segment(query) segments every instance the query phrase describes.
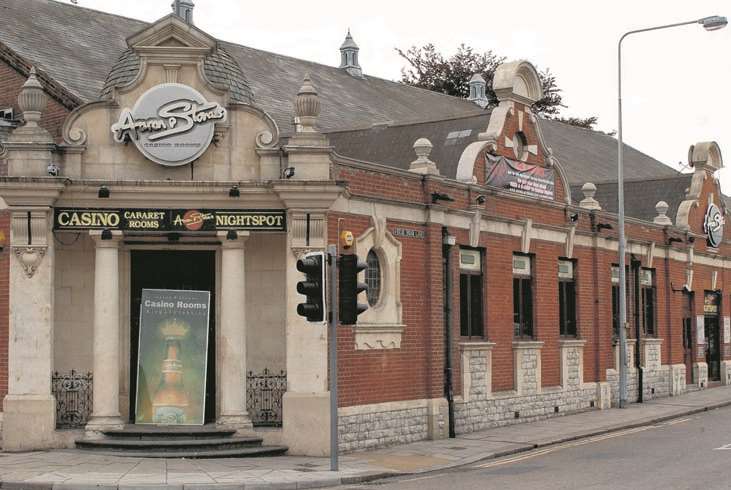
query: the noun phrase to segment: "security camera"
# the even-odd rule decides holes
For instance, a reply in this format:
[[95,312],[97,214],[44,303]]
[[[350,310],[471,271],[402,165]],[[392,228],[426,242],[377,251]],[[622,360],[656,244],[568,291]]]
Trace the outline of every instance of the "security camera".
[[295,168],[293,167],[288,167],[283,170],[282,174],[283,178],[288,179],[294,177],[295,173]]
[[60,168],[53,162],[48,165],[47,170],[48,175],[52,177],[56,177],[59,176],[60,172]]
[[577,213],[573,213],[569,215],[569,219],[572,223],[576,223],[579,219],[579,214]]
[[478,195],[476,198],[476,202],[481,205],[485,203],[486,201],[486,196],[484,195]]

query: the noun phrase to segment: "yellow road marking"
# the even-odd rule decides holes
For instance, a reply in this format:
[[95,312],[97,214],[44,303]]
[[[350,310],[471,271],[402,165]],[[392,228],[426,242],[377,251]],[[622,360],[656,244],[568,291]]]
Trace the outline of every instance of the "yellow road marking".
[[489,468],[521,461],[525,460],[564,449],[588,444],[644,431],[654,428],[656,426],[646,426],[615,432],[593,437],[578,441],[562,444],[538,450],[533,451],[523,454],[476,466],[478,468]]
[[689,421],[692,419],[690,418],[686,418],[684,419],[679,419],[670,421],[665,424],[666,425],[673,425]]

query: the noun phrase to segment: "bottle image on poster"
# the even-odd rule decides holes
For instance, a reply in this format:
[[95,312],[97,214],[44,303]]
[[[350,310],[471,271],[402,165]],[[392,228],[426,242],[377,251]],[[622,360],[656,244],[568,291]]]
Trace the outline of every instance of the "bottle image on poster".
[[137,383],[136,412],[135,423],[140,424],[171,425],[204,425],[210,301],[210,291],[200,291],[143,289],[141,301]]

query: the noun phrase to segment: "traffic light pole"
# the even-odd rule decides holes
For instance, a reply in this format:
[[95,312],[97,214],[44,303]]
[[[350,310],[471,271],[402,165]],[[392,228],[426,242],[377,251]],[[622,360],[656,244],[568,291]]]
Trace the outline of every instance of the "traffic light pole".
[[338,424],[337,401],[337,333],[338,311],[338,301],[337,290],[338,278],[337,263],[338,259],[337,246],[333,245],[328,245],[328,261],[330,265],[330,279],[329,283],[330,293],[330,307],[329,312],[330,316],[329,325],[329,372],[330,394],[330,455],[331,471],[338,471]]

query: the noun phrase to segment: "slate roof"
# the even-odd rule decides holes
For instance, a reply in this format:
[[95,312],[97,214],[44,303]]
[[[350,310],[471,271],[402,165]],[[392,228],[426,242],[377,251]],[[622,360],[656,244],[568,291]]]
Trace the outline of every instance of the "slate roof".
[[[691,183],[692,173],[688,174],[678,174],[673,177],[650,179],[634,179],[626,180],[624,185],[625,205],[625,216],[651,221],[657,216],[655,205],[661,200],[670,205],[666,215],[675,223],[678,207],[685,197]],[[595,198],[600,204],[603,210],[613,213],[618,213],[617,182],[598,183]],[[581,185],[572,186],[572,199],[576,205],[584,198],[581,189]]]
[[[429,122],[371,128],[366,130],[344,131],[329,133],[329,139],[339,154],[366,161],[386,164],[408,170],[410,162],[416,159],[412,144],[420,137],[428,138],[434,146],[429,159],[437,163],[441,174],[454,179],[460,154],[467,145],[477,140],[478,133],[486,131],[490,111],[483,111],[480,115]],[[563,166],[570,184],[581,184],[588,182],[616,181],[617,157],[617,139],[602,133],[575,127],[557,121],[542,119],[539,123],[547,143]],[[625,144],[625,174],[630,178],[646,178],[669,177],[680,175],[677,171]]]
[[[419,137],[428,137],[435,146],[433,159],[439,163],[443,175],[454,176],[459,153],[487,124],[487,112],[469,101],[369,76],[357,79],[341,69],[225,42],[219,41],[219,57],[207,67],[207,74],[216,81],[229,84],[239,101],[253,96],[255,103],[275,119],[283,135],[292,134],[293,101],[305,75],[309,73],[319,93],[322,111],[318,123],[323,132],[330,133],[337,151],[344,155],[406,168],[414,158],[412,144]],[[135,59],[127,53],[126,38],[149,26],[145,22],[50,0],[0,0],[0,44],[34,65],[67,90],[73,97],[82,101],[93,101],[135,72]],[[616,168],[616,141],[610,136],[546,120],[542,125],[547,142],[568,171],[570,182],[602,181],[612,179]],[[678,174],[673,169],[629,147],[626,156],[626,174],[628,178],[668,176]],[[468,136],[448,137],[451,132],[472,130]],[[339,61],[339,52],[333,47],[333,61]]]

